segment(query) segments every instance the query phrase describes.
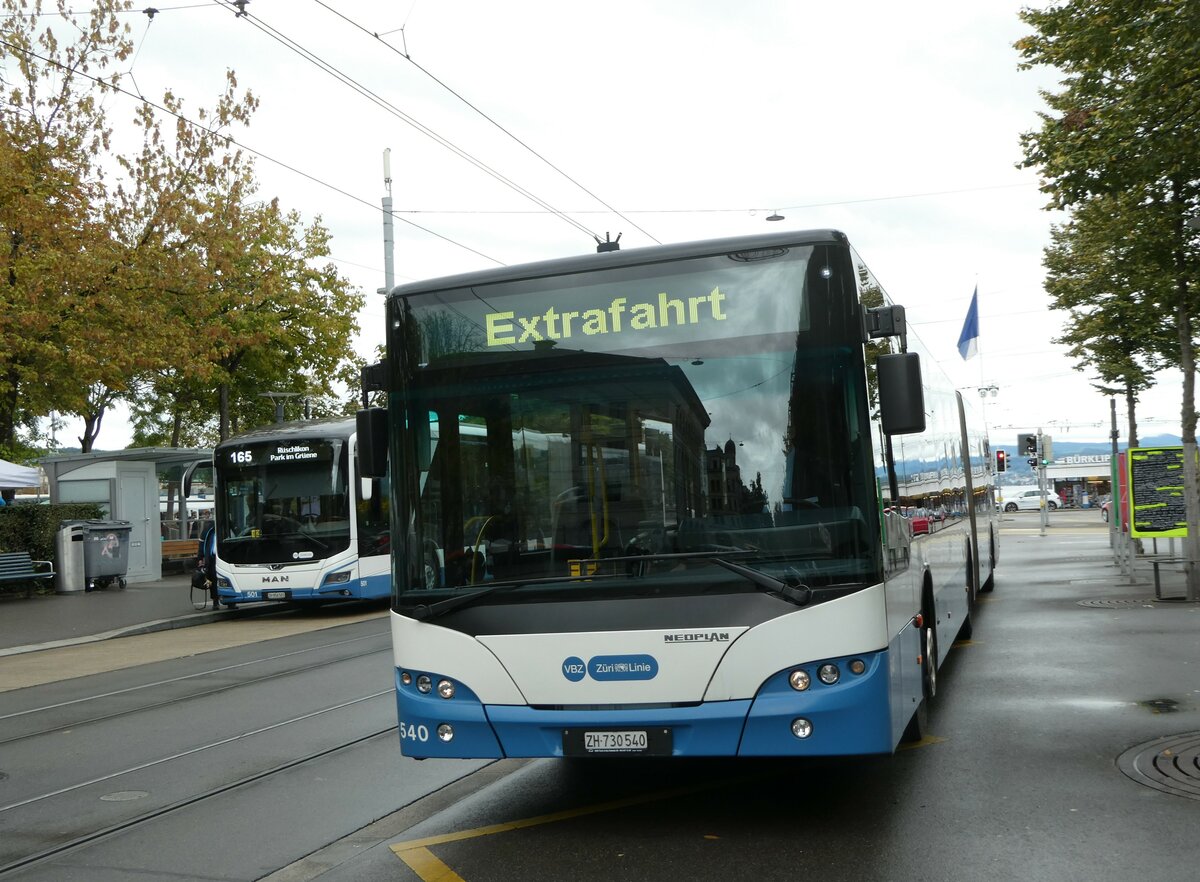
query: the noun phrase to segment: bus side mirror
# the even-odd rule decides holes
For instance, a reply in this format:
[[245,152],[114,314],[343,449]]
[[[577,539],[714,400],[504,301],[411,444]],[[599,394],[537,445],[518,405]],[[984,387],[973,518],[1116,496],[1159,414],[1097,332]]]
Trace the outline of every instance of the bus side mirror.
[[900,435],[924,432],[926,424],[919,354],[911,352],[907,353],[880,355],[877,361],[877,373],[881,422],[883,431],[887,435]]
[[356,416],[358,464],[360,477],[371,478],[380,478],[385,476],[387,469],[388,436],[387,413],[386,408],[368,408],[358,410]]

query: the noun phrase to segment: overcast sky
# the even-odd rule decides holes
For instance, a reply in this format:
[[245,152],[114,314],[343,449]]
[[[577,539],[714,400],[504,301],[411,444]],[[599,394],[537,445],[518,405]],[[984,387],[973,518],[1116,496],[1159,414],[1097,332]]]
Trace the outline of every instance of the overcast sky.
[[[1045,211],[1035,172],[1020,169],[1019,134],[1038,126],[1039,88],[1055,87],[1052,71],[1020,72],[1012,43],[1026,32],[1015,2],[783,2],[714,0],[611,2],[440,0],[251,0],[240,19],[229,2],[166,1],[152,19],[142,12],[127,15],[137,48],[125,86],[157,101],[168,87],[194,108],[214,105],[228,67],[261,99],[261,108],[238,142],[256,152],[260,196],[324,221],[333,234],[332,253],[342,273],[369,295],[357,348],[366,355],[382,342],[384,254],[380,200],[385,195],[382,152],[390,147],[395,223],[395,282],[592,251],[592,235],[619,234],[625,248],[785,229],[837,228],[845,232],[958,388],[997,387],[984,403],[995,445],[1013,445],[1018,431],[1042,428],[1061,440],[1107,440],[1110,406],[1052,339],[1062,332],[1063,316],[1047,309],[1041,260],[1050,225],[1064,218]],[[1138,409],[1142,436],[1179,430],[1181,383],[1177,374],[1164,378]],[[964,363],[955,346],[975,286],[980,302],[980,355]],[[97,448],[117,448],[130,442],[120,413],[107,416]],[[113,124],[129,132],[135,99],[107,98]]]

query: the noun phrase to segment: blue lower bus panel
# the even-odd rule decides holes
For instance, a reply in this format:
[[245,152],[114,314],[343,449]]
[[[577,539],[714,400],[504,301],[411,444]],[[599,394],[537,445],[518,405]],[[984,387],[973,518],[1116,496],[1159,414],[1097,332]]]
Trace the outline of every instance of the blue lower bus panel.
[[[761,688],[750,710],[739,754],[746,756],[819,756],[891,753],[895,745],[893,740],[888,657],[886,653],[873,653],[797,666],[772,676]],[[789,674],[798,668],[809,673],[810,684],[807,690],[798,693],[789,683]],[[835,664],[839,672],[839,680],[830,686],[820,681],[818,670],[825,663]],[[866,669],[860,674],[850,673],[850,661],[862,662]],[[802,739],[792,730],[794,722],[799,731],[809,733]]]
[[[473,758],[583,756],[821,756],[890,753],[894,747],[887,653],[874,653],[795,666],[769,677],[753,700],[737,700],[669,707],[582,710],[483,705],[466,685],[431,674],[397,671],[397,698],[403,754],[416,757]],[[809,675],[809,688],[799,692],[789,684],[789,675],[800,667]],[[824,663],[837,665],[839,679],[830,685],[819,680],[819,670]],[[853,674],[849,662],[862,662],[862,673]],[[444,688],[453,693],[447,698],[438,693]]]

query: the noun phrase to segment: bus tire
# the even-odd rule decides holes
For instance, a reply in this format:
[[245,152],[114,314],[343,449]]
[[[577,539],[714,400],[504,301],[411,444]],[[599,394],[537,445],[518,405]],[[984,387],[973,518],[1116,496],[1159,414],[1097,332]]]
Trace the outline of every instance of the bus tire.
[[922,690],[925,701],[929,701],[936,697],[938,660],[937,621],[933,605],[931,601],[926,606],[927,611],[923,617],[923,625],[921,637],[922,667]]

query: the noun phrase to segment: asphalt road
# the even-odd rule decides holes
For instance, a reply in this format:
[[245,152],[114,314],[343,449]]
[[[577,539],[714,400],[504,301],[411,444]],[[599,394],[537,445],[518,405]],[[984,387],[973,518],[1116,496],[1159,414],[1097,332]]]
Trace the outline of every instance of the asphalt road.
[[[481,767],[483,763],[415,763],[399,756],[387,620],[384,612],[366,620],[0,693],[0,878],[57,880],[202,879],[256,879],[325,846]],[[158,658],[166,634],[108,640],[109,649]],[[81,648],[49,651],[43,662],[53,670],[55,653],[79,659]],[[225,645],[230,624],[212,628],[210,641]],[[192,647],[208,625],[188,630]],[[23,664],[42,654],[19,657]]]
[[1005,515],[996,589],[975,612],[973,640],[955,647],[942,670],[927,740],[894,756],[824,761],[532,761],[415,763],[399,756],[385,622],[382,617],[230,647],[225,624],[187,629],[212,633],[222,648],[188,656],[0,693],[0,868],[46,853],[46,859],[0,872],[0,879],[134,879],[407,880],[630,880],[739,878],[849,880],[1196,880],[1200,859],[1195,833],[1200,808],[1200,611],[1196,604],[1155,602],[1151,585],[1127,585],[1114,565],[1098,513],[1056,512],[1044,537],[1036,513]]
[[1200,611],[1194,603],[1155,603],[1151,584],[1128,585],[1112,563],[1106,527],[1095,511],[1055,512],[1043,537],[1037,512],[1005,515],[996,590],[977,609],[973,639],[956,647],[945,665],[930,719],[932,737],[895,755],[815,762],[649,761],[499,763],[457,786],[488,777],[474,792],[413,805],[374,830],[390,839],[339,865],[318,867],[321,854],[270,879],[333,882],[389,880],[527,880],[819,879],[825,882],[984,880],[1195,882],[1200,871],[1196,826],[1200,818]]

